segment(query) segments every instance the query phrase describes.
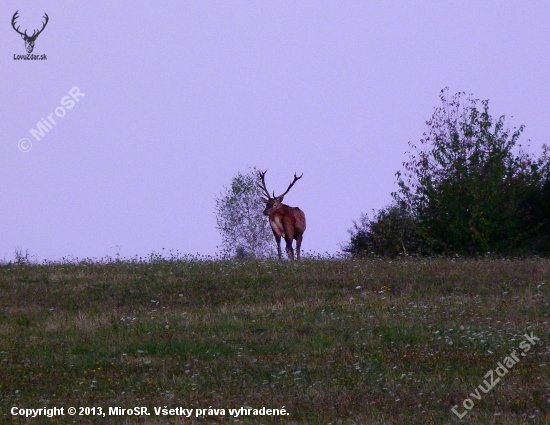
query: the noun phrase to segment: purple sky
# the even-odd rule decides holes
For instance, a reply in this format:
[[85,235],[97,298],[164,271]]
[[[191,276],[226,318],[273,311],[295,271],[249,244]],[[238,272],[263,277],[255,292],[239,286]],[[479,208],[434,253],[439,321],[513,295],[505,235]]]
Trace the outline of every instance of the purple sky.
[[[425,1],[421,2],[357,1],[239,1],[27,2],[6,0],[0,4],[1,112],[0,259],[12,260],[17,246],[39,259],[55,260],[64,256],[89,257],[146,255],[164,248],[186,253],[214,254],[221,240],[215,227],[214,199],[235,174],[251,166],[268,169],[267,186],[279,193],[285,189],[295,171],[305,174],[285,198],[285,203],[305,210],[308,226],[302,246],[307,251],[335,253],[348,238],[347,230],[361,213],[388,204],[395,186],[395,172],[401,168],[408,141],[419,141],[444,86],[489,100],[493,116],[508,115],[511,126],[527,125],[523,140],[531,139],[531,152],[538,154],[547,140],[550,109],[550,1]],[[75,85],[86,95],[63,117],[38,142],[28,133],[40,119],[52,114]],[[51,20],[36,42],[33,54],[47,54],[47,61],[13,60],[26,52],[23,40],[11,27],[11,18],[18,9],[21,28],[39,28],[45,11]],[[28,137],[33,143],[30,152],[20,152],[17,141]]]

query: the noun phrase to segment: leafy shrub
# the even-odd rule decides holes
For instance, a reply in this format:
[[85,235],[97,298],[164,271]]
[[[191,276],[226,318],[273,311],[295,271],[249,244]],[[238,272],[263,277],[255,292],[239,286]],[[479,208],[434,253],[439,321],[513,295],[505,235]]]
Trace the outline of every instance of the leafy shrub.
[[510,129],[505,126],[505,115],[495,119],[489,113],[489,101],[476,99],[459,92],[449,99],[445,88],[440,95],[441,104],[426,123],[428,127],[418,146],[409,142],[408,161],[403,163],[404,170],[396,173],[399,190],[392,193],[395,203],[373,214],[371,218],[365,213],[350,231],[351,239],[345,250],[354,254],[371,254],[389,256],[412,253],[475,256],[490,253],[508,254],[523,253],[550,254],[550,149],[544,145],[542,156],[538,159],[527,153],[518,142],[524,127]]
[[254,257],[259,258],[273,256],[275,246],[272,232],[267,219],[262,213],[264,206],[260,200],[262,194],[257,185],[258,174],[256,168],[251,168],[245,173],[238,172],[233,178],[229,188],[225,188],[216,200],[216,213],[217,228],[220,232],[222,239],[222,255],[232,257],[234,256],[241,259]]
[[358,222],[354,222],[354,227],[348,231],[351,236],[349,244],[343,250],[356,256],[359,255],[371,255],[395,257],[399,255],[415,254],[421,252],[421,240],[418,236],[418,227],[415,219],[408,210],[404,204],[392,204],[376,212],[373,209],[373,214],[371,219],[367,214],[362,214]]
[[435,253],[474,255],[512,250],[523,246],[537,226],[532,219],[531,204],[524,202],[539,184],[540,175],[538,162],[522,148],[518,141],[524,126],[511,130],[505,127],[505,116],[495,119],[489,114],[489,100],[480,101],[459,92],[447,101],[446,90],[442,90],[440,97],[442,106],[435,109],[432,118],[427,121],[428,129],[421,140],[419,146],[410,143],[409,160],[404,163],[404,173],[397,172],[399,192],[394,194],[395,199],[406,204],[417,218],[422,236],[429,250]]

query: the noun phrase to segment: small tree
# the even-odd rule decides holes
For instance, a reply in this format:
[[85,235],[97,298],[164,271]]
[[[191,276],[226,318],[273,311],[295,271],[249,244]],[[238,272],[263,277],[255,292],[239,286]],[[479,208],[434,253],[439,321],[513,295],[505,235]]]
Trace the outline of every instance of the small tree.
[[432,118],[426,122],[429,128],[420,142],[420,147],[410,143],[409,161],[404,163],[405,173],[397,173],[399,192],[393,194],[395,199],[406,204],[417,219],[426,242],[437,253],[460,253],[474,255],[494,251],[501,251],[520,245],[530,231],[528,216],[529,212],[522,207],[522,200],[538,182],[537,162],[517,143],[524,126],[512,130],[505,128],[504,115],[495,121],[488,112],[488,100],[481,101],[481,108],[477,108],[479,101],[458,92],[448,102],[445,88],[440,95],[442,106],[435,109]]
[[232,179],[230,187],[224,189],[216,200],[216,215],[217,227],[222,237],[222,253],[227,256],[235,256],[239,258],[257,257],[256,258],[273,256],[275,246],[272,232],[267,219],[262,213],[264,207],[260,199],[262,195],[257,185],[258,170],[254,167],[248,169],[244,175],[240,172]]

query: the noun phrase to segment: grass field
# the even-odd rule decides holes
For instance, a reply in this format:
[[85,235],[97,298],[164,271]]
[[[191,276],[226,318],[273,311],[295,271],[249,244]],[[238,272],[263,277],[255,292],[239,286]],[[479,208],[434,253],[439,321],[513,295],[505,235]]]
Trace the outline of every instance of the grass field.
[[[247,261],[246,262],[153,259],[148,261],[85,262],[70,264],[0,264],[0,423],[86,423],[201,424],[211,423],[368,424],[549,424],[550,420],[550,260],[360,260],[306,260],[298,263]],[[518,360],[487,394],[479,390],[479,400],[470,395],[515,349]],[[28,418],[11,415],[11,408],[64,407],[65,416]],[[231,415],[229,410],[241,407],[283,409],[289,415]],[[149,416],[109,415],[109,407],[148,407]],[[190,416],[156,415],[154,408],[203,409],[199,418],[195,409]],[[526,353],[520,346],[527,334],[539,338]],[[467,411],[462,404],[467,397],[475,404]],[[461,420],[450,410],[457,404],[457,413],[468,412]],[[78,408],[75,416],[66,415],[69,406]],[[88,407],[87,415],[79,416],[79,407]]]

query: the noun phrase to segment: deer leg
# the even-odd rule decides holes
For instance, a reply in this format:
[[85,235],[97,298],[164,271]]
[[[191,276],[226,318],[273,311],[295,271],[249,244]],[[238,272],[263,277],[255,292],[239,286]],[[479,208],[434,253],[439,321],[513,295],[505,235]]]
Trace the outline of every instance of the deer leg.
[[284,229],[284,238],[286,243],[286,247],[285,249],[290,260],[294,262],[294,253],[292,245],[294,238],[294,221],[289,218],[291,217],[286,217],[283,223]]
[[296,251],[297,259],[300,260],[300,250],[303,237],[303,234],[299,234],[296,238]]
[[293,239],[287,237],[286,239],[285,237],[286,245],[286,251],[288,256],[291,261],[294,261],[294,254],[292,246],[292,243]]
[[276,234],[274,234],[277,246],[278,256],[279,260],[283,259],[282,258],[282,253],[280,244],[281,242],[281,237]]

